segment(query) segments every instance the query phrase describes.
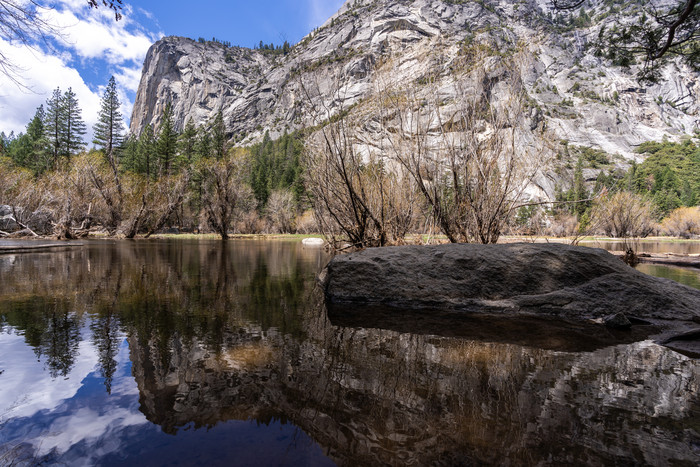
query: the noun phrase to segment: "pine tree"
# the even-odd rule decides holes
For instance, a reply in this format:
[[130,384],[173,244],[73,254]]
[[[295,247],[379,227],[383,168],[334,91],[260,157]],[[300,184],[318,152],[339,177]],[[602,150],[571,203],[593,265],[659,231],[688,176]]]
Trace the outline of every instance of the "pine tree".
[[28,166],[38,174],[50,169],[50,159],[48,156],[48,142],[45,135],[45,113],[43,105],[40,105],[37,110],[32,120],[27,127],[27,134],[31,145],[30,149]]
[[156,149],[156,140],[154,131],[152,126],[149,123],[144,129],[139,138],[138,149],[138,172],[146,174],[147,178],[151,178],[152,175],[155,176],[154,164],[154,160]]
[[124,142],[120,150],[119,165],[125,170],[136,173],[140,172],[139,167],[138,151],[139,143],[138,139],[134,135],[130,135]]
[[174,128],[173,117],[173,112],[171,103],[167,103],[162,116],[156,145],[156,149],[161,168],[161,174],[166,176],[170,174],[177,150],[177,143],[178,135]]
[[574,212],[577,216],[581,216],[586,211],[588,203],[582,201],[588,198],[588,193],[585,187],[582,168],[582,158],[579,156],[575,170],[574,175],[573,198],[575,202],[573,206]]
[[43,172],[47,167],[48,162],[45,158],[48,144],[44,134],[44,127],[45,113],[42,105],[37,108],[35,115],[27,126],[27,132],[19,135],[9,149],[9,155],[17,165],[31,169],[37,174]]
[[215,117],[212,129],[212,139],[213,153],[217,160],[223,159],[226,153],[226,132],[222,113],[220,110]]
[[64,128],[64,133],[62,138],[63,150],[63,154],[68,158],[84,149],[86,145],[83,138],[86,132],[86,126],[82,119],[81,111],[75,94],[70,87],[63,97],[63,104],[65,121]]
[[57,165],[59,157],[62,151],[62,139],[65,132],[64,128],[65,124],[65,112],[63,104],[63,97],[58,86],[53,92],[51,97],[47,101],[47,105],[45,115],[45,134],[49,143],[50,161],[49,165],[53,168]]
[[196,155],[197,137],[197,130],[191,119],[189,119],[180,137],[179,145],[180,147],[180,153],[183,159],[183,162],[189,167],[193,161],[197,159]]
[[112,165],[115,165],[115,157],[114,153],[122,144],[124,140],[123,134],[124,130],[123,118],[119,108],[121,104],[119,100],[114,77],[112,76],[103,95],[98,120],[94,127],[94,138],[93,143],[102,149]]
[[198,158],[205,159],[211,156],[211,136],[207,129],[202,126],[198,127],[198,138],[196,150]]
[[4,132],[0,132],[0,157],[7,157],[11,140]]

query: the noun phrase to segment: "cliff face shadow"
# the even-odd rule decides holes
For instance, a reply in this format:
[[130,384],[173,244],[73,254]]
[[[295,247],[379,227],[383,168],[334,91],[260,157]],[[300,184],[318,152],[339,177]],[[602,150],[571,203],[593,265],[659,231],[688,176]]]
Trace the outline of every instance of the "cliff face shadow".
[[635,325],[625,330],[612,329],[598,323],[568,320],[549,316],[509,316],[481,310],[467,310],[411,309],[380,305],[367,305],[326,303],[326,308],[331,324],[338,327],[381,329],[403,333],[465,339],[477,341],[519,345],[547,350],[574,352],[588,352],[614,345],[638,342],[658,332],[658,327],[651,325]]

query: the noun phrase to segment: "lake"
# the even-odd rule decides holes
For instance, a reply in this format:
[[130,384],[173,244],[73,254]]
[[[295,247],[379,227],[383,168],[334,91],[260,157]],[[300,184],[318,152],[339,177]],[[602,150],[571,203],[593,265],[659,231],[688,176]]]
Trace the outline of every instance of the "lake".
[[[330,257],[320,249],[305,248],[297,241],[234,240],[229,241],[181,240],[93,241],[65,251],[0,255],[0,465],[453,465],[490,464],[513,465],[698,465],[700,458],[700,368],[698,361],[645,340],[615,346],[591,345],[579,349],[560,336],[529,342],[527,333],[516,341],[421,331],[406,332],[390,326],[370,328],[329,318],[314,278]],[[697,272],[664,268],[644,272],[687,279],[689,285],[700,284]]]

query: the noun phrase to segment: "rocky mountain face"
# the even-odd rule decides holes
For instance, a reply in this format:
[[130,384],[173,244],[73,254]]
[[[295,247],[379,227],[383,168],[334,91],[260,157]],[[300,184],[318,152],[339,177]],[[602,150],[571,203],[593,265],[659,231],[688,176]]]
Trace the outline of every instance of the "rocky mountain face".
[[[620,155],[619,164],[636,157],[633,147],[647,140],[675,139],[700,129],[700,77],[679,62],[669,63],[659,84],[640,84],[636,79],[637,64],[625,69],[595,55],[592,45],[602,24],[609,20],[609,7],[601,2],[588,10],[589,18],[579,18],[580,12],[564,13],[552,10],[549,0],[504,1],[500,0],[348,0],[332,18],[293,47],[286,55],[176,37],[163,38],[148,51],[131,121],[131,132],[138,134],[148,123],[157,127],[166,102],[172,102],[176,124],[181,129],[190,118],[196,124],[209,124],[218,111],[222,111],[230,136],[239,145],[258,141],[268,129],[273,137],[284,132],[320,123],[305,109],[309,103],[324,105],[330,115],[363,102],[380,80],[391,80],[419,92],[430,82],[440,85],[455,79],[469,82],[469,74],[455,75],[453,64],[476,50],[489,56],[492,65],[517,52],[523,58],[516,73],[527,94],[529,127],[546,127],[556,139]],[[506,79],[494,65],[488,78],[495,81]],[[550,196],[554,184],[543,183],[542,190]]]

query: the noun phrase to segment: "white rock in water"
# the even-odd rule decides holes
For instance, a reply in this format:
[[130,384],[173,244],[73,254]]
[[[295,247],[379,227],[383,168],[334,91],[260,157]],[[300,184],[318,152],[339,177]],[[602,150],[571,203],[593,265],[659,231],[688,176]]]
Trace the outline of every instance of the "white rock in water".
[[324,240],[320,238],[304,238],[301,243],[305,246],[321,247],[325,244],[325,240]]

